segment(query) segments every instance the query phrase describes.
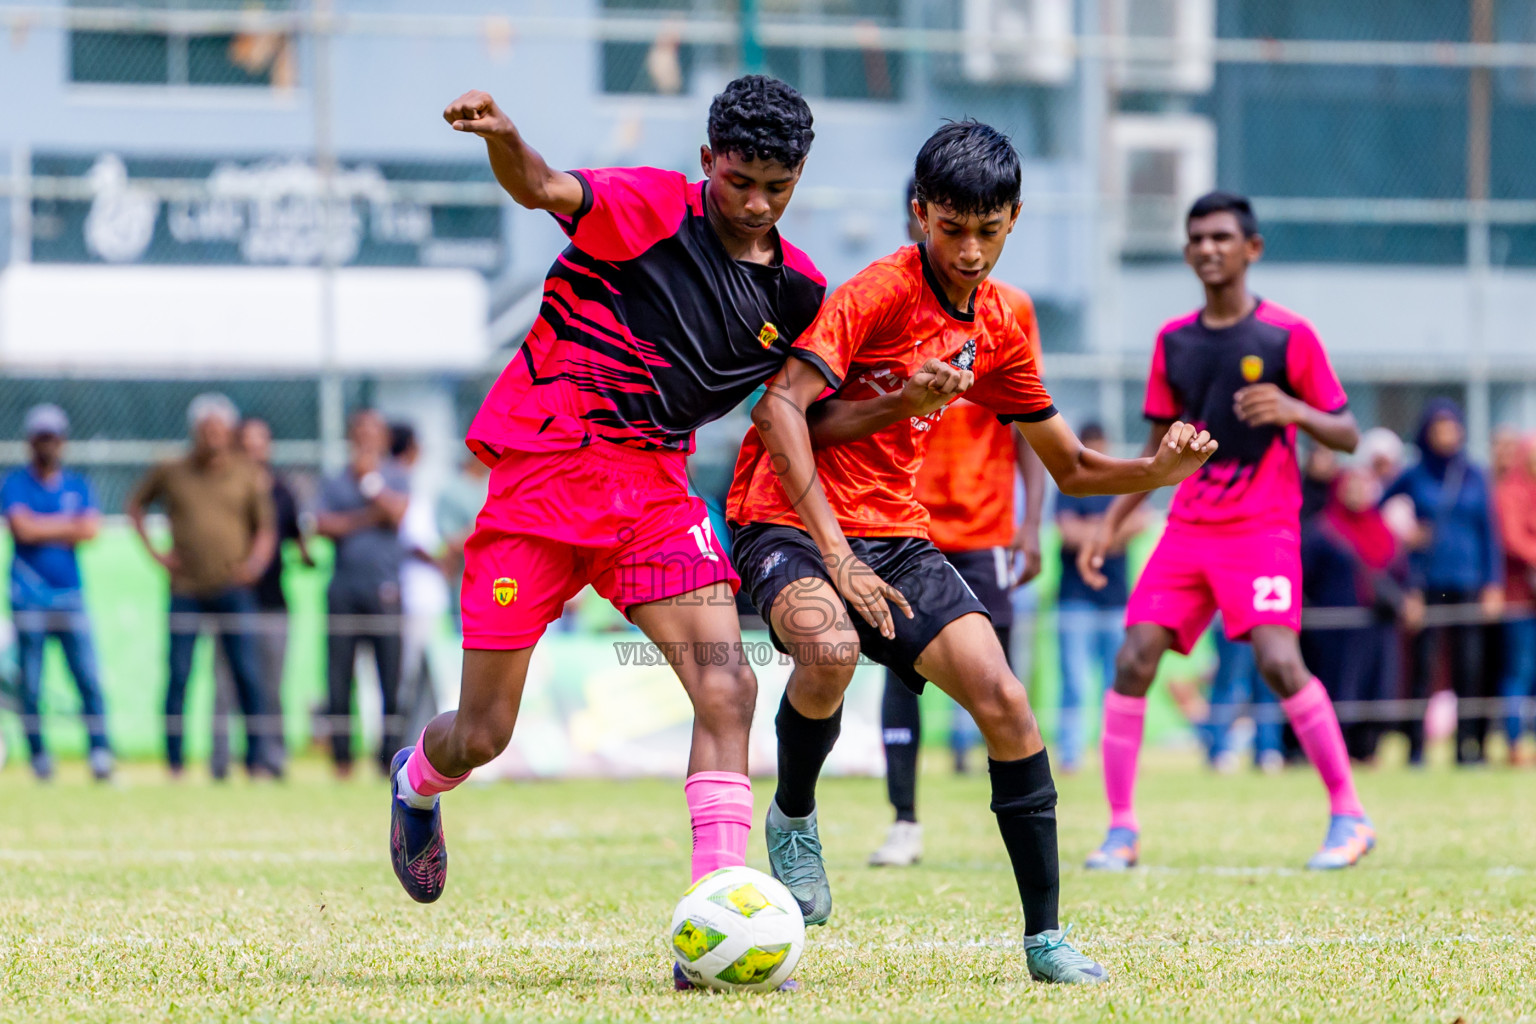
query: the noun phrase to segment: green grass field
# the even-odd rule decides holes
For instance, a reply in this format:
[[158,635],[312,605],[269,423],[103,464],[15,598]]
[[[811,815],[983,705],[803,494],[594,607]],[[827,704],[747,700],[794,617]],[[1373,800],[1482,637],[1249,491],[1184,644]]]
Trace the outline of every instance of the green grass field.
[[[1273,778],[1200,774],[1186,755],[1158,754],[1142,782],[1145,868],[1120,876],[1089,876],[1077,866],[1098,837],[1103,815],[1095,776],[1060,780],[1064,915],[1081,946],[1108,964],[1113,980],[1094,990],[1031,984],[1016,945],[1021,921],[982,778],[927,774],[922,784],[929,857],[915,870],[868,870],[862,862],[887,824],[879,780],[828,780],[821,790],[823,828],[837,904],[830,926],[813,930],[799,970],[801,993],[743,997],[671,992],[664,929],[687,875],[687,820],[679,785],[665,781],[468,786],[445,804],[452,859],[448,892],[439,904],[418,908],[397,888],[385,856],[387,794],[381,781],[335,785],[309,764],[286,786],[164,784],[148,767],[130,770],[125,787],[93,788],[73,764],[52,787],[36,787],[16,766],[0,776],[0,1021],[242,1020],[365,1021],[615,1020],[974,1021],[1482,1021],[1536,1019],[1536,790],[1531,774],[1382,771],[1361,780],[1384,843],[1358,870],[1320,877],[1298,869],[1321,835],[1325,808],[1318,783],[1304,770]],[[765,866],[757,830],[749,862]],[[756,783],[760,812],[772,783]]]

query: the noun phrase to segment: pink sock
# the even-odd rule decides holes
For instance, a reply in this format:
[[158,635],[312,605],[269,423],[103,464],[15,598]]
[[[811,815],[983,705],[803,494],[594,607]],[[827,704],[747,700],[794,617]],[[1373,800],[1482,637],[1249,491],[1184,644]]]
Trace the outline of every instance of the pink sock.
[[1341,729],[1330,698],[1322,682],[1315,677],[1297,693],[1281,702],[1301,746],[1320,776],[1329,793],[1331,813],[1337,815],[1363,816],[1364,810],[1356,792],[1349,760]]
[[438,771],[427,758],[424,751],[425,729],[417,742],[405,765],[406,775],[411,788],[417,794],[423,797],[430,797],[453,789],[468,778],[468,772],[456,777],[449,777]]
[[1104,721],[1101,748],[1105,790],[1111,813],[1110,828],[1126,828],[1139,831],[1139,825],[1134,811],[1133,798],[1146,709],[1146,699],[1123,695],[1111,690],[1104,694]]
[[744,865],[753,811],[753,801],[749,779],[745,775],[733,772],[705,771],[690,775],[685,783],[685,794],[692,824],[693,844],[691,869],[693,882],[719,868]]

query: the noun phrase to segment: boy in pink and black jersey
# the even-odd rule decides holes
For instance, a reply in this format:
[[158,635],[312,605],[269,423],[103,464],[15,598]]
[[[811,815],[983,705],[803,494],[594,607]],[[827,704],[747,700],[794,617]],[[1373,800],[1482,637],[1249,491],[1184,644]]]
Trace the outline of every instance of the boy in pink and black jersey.
[[[692,877],[744,862],[753,805],[747,769],[748,735],[756,697],[756,677],[742,658],[734,594],[741,584],[714,536],[704,503],[689,494],[684,466],[697,428],[726,414],[781,369],[796,338],[815,320],[826,283],[807,257],[780,237],[775,227],[793,193],[813,138],[811,111],[799,93],[776,79],[747,75],[730,83],[711,105],[700,183],[676,172],[647,168],[552,170],[488,94],[468,92],[443,111],[452,128],[484,137],[495,177],[521,206],[551,213],[571,240],[549,270],[538,320],[486,399],[468,431],[467,444],[491,469],[486,503],[467,542],[461,600],[465,654],[459,710],[441,715],[392,760],[391,860],[403,888],[420,903],[437,900],[446,882],[447,859],[437,798],[501,752],[510,741],[534,644],[572,596],[590,584],[667,653],[694,707],[694,727],[685,793],[693,826]],[[936,362],[901,394],[910,415],[927,415],[959,392],[962,372]]]
[[[465,653],[460,710],[439,716],[392,761],[391,857],[397,876],[413,899],[431,903],[444,891],[447,862],[437,798],[502,751],[511,737],[533,646],[570,597],[590,583],[667,651],[740,641],[733,594],[740,584],[712,533],[704,504],[688,493],[684,462],[696,428],[728,412],[781,367],[793,339],[815,318],[826,284],[807,257],[780,238],[774,226],[791,197],[813,137],[810,109],[793,88],[755,75],[732,82],[713,104],[701,162],[706,180],[691,184],[683,174],[646,167],[563,172],[549,167],[487,93],[467,92],[443,112],[452,128],[483,137],[496,178],[521,206],[550,212],[572,241],[549,270],[538,320],[474,418],[466,443],[491,469],[487,501],[466,544],[462,604]],[[685,655],[674,665],[696,711],[687,792],[694,829],[693,876],[744,860],[752,803],[745,765],[756,682],[749,667]]]
[[[1251,642],[1260,673],[1277,696],[1329,793],[1332,817],[1324,844],[1307,865],[1317,869],[1350,867],[1375,846],[1375,835],[1356,793],[1341,732],[1327,692],[1302,662],[1298,639],[1301,618],[1300,473],[1295,452],[1298,430],[1331,448],[1352,452],[1359,434],[1345,394],[1311,325],[1297,314],[1248,292],[1245,272],[1264,250],[1250,203],[1244,197],[1218,192],[1200,198],[1188,213],[1185,258],[1205,286],[1205,306],[1164,326],[1157,337],[1144,408],[1155,447],[1171,420],[1189,420],[1222,440],[1219,452],[1179,486],[1171,504],[1167,528],[1128,600],[1126,638],[1119,654],[1113,691],[1106,694],[1103,748],[1105,788],[1112,815],[1107,839],[1088,861],[1088,868],[1121,869],[1137,863],[1140,836],[1132,800],[1148,690],[1164,650],[1188,653],[1219,610],[1229,638]],[[1125,495],[1111,504],[1094,542],[1079,550],[1079,568],[1091,585],[1103,586],[1098,569],[1119,525],[1146,495]]]
[[[775,228],[800,176],[813,136],[811,111],[796,91],[779,81],[751,75],[732,82],[710,107],[709,144],[700,151],[704,182],[653,167],[563,171],[550,168],[488,94],[470,91],[443,113],[452,128],[483,137],[496,178],[521,206],[550,212],[571,240],[548,272],[539,317],[473,420],[466,443],[491,469],[487,501],[466,544],[462,604],[465,654],[460,709],[439,716],[392,761],[391,859],[398,878],[414,900],[431,903],[444,891],[447,861],[437,798],[503,750],[512,733],[533,646],[569,598],[590,583],[667,652],[740,642],[733,594],[740,584],[715,537],[703,502],[688,493],[684,462],[697,428],[731,410],[782,366],[790,344],[815,318],[826,287],[820,273]],[[693,876],[743,861],[753,803],[745,767],[756,680],[748,666],[685,655],[673,663],[696,711],[686,792],[694,829]]]

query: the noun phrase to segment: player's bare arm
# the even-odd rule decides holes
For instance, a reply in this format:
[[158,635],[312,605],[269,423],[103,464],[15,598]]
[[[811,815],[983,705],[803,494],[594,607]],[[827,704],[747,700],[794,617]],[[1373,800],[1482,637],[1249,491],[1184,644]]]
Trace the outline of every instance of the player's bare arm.
[[1316,408],[1298,398],[1288,395],[1273,383],[1257,383],[1239,389],[1234,396],[1234,410],[1240,420],[1250,426],[1296,426],[1327,447],[1338,451],[1353,452],[1359,440],[1359,430],[1353,413],[1347,410],[1332,414]]
[[816,541],[838,591],[856,612],[888,638],[895,637],[890,604],[896,604],[909,619],[913,614],[906,598],[855,556],[822,489],[814,458],[807,410],[829,383],[817,368],[801,359],[790,358],[752,410],[752,419],[771,458],[773,470],[810,536]]
[[524,141],[515,125],[488,93],[472,89],[449,104],[444,110],[443,117],[454,130],[478,135],[486,141],[489,159],[497,180],[519,205],[531,209],[543,210],[567,216],[576,213],[583,201],[583,190],[577,178],[568,172],[552,169],[539,153]]
[[974,381],[974,374],[969,370],[962,370],[936,359],[931,359],[897,391],[870,400],[848,401],[834,397],[812,404],[806,415],[813,445],[820,448],[860,439],[903,420],[928,415],[943,407],[970,388]]
[[1014,432],[1016,464],[1025,486],[1025,508],[1023,518],[1016,532],[1012,547],[1019,563],[1017,572],[1011,582],[1015,586],[1020,586],[1033,580],[1042,571],[1043,561],[1040,540],[1045,488],[1045,465],[1019,432]]
[[1217,449],[1217,444],[1208,432],[1182,422],[1174,422],[1151,452],[1136,459],[1120,459],[1099,453],[1083,445],[1061,415],[1056,415],[1038,422],[1018,422],[1014,425],[1035,451],[1062,492],[1074,496],[1101,494],[1133,494],[1179,483],[1199,469]]

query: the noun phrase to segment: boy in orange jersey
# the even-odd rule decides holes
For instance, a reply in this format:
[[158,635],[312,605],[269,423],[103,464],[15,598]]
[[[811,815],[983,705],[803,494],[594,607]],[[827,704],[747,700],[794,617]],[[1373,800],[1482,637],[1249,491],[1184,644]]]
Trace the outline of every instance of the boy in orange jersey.
[[[987,610],[1002,649],[1012,665],[1013,588],[1038,576],[1041,566],[1039,533],[1045,488],[1045,468],[1023,438],[984,407],[960,397],[947,409],[930,432],[927,457],[917,475],[915,498],[929,513],[928,536]],[[887,670],[882,700],[881,723],[886,760],[887,795],[896,815],[883,844],[869,856],[870,866],[911,866],[923,857],[922,827],[916,816],[917,771],[921,738],[921,714],[918,696],[894,671]],[[1037,366],[1040,361],[1039,331],[1032,299],[1023,290],[993,281],[1029,341]],[[963,711],[955,708],[951,739],[957,772],[964,771],[967,748],[974,742],[975,728]],[[925,235],[913,208],[916,190],[915,178],[907,189],[907,229],[912,243],[923,243]],[[1015,525],[1015,473],[1023,478],[1025,498],[1024,522]]]
[[[944,409],[916,417],[904,414],[898,392],[931,359],[943,359],[967,374],[967,398],[1017,426],[1061,488],[1069,493],[1129,493],[1178,482],[1194,472],[1216,448],[1207,434],[1176,423],[1154,457],[1116,460],[1084,448],[1055,411],[1022,328],[988,277],[1019,214],[1021,173],[1017,154],[1006,137],[985,124],[969,120],[940,127],[917,155],[917,212],[926,240],[875,262],[831,295],[753,411],[754,428],[743,443],[727,513],[735,531],[735,560],[744,585],[794,667],[777,717],[779,780],[766,823],[770,867],[795,895],[809,924],[825,923],[832,907],[815,815],[815,781],[839,731],[839,712],[860,652],[896,671],[916,691],[933,680],[973,716],[987,744],[995,812],[1026,915],[1024,949],[1032,978],[1062,983],[1096,983],[1107,977],[1103,967],[1069,946],[1057,918],[1059,888],[1054,791],[1048,760],[1022,683],[1011,672],[983,606],[927,537],[927,515],[912,493],[931,429]],[[834,391],[840,399],[807,418],[812,403]]]

